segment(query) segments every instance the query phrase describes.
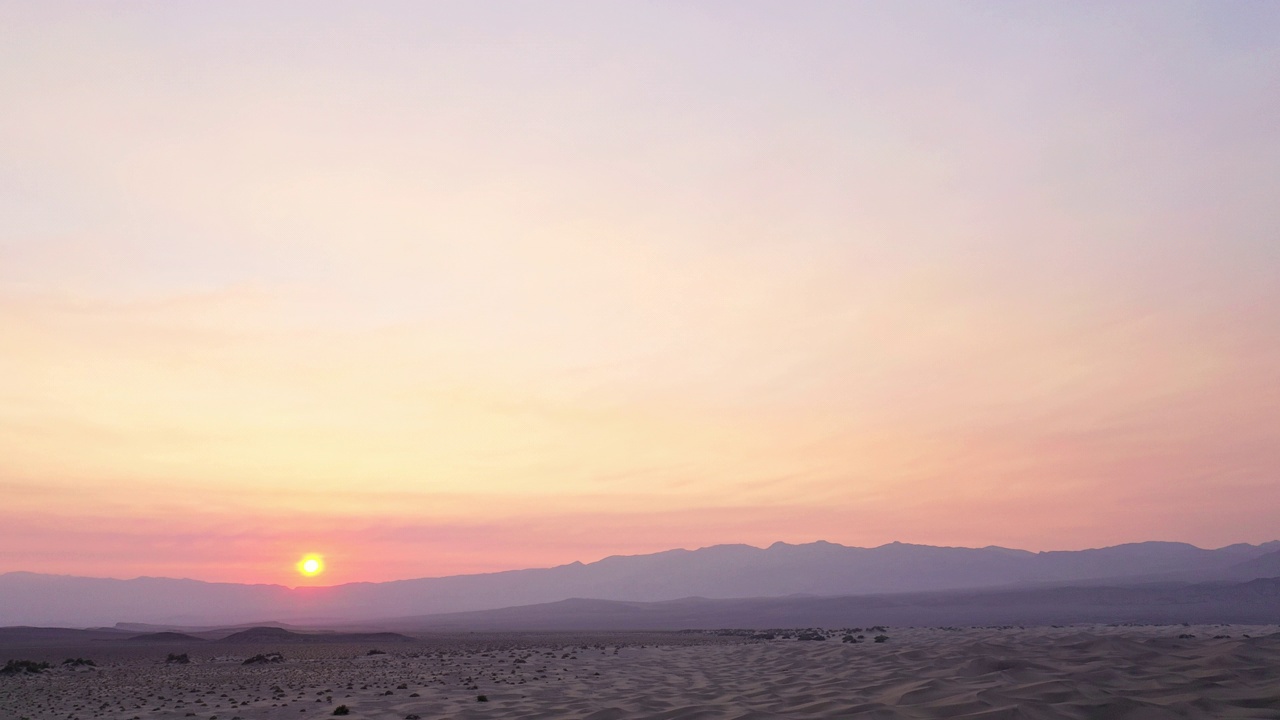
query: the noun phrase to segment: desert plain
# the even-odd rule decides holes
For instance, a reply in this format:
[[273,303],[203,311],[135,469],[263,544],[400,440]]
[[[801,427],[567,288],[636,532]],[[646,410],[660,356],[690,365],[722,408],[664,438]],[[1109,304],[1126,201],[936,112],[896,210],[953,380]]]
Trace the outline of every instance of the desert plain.
[[[0,718],[7,720],[295,720],[344,716],[353,720],[409,720],[435,718],[660,718],[668,720],[703,718],[930,718],[1154,720],[1164,718],[1280,718],[1280,626],[1204,625],[1111,626],[1080,625],[1055,627],[873,628],[756,632],[436,633],[394,642],[269,642],[244,644],[206,641],[51,643],[0,646],[0,657],[50,663],[50,670],[0,675]],[[246,664],[246,659],[278,652],[284,661]],[[63,663],[75,657],[93,661],[93,665]],[[185,653],[188,663],[166,661]]]

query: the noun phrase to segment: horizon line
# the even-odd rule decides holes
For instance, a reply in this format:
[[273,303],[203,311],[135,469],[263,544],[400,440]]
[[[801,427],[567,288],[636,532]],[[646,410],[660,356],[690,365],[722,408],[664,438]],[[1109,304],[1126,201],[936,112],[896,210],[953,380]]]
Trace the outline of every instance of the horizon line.
[[54,578],[69,578],[131,582],[141,580],[160,580],[185,581],[216,585],[236,585],[248,587],[277,587],[289,590],[320,590],[364,584],[374,585],[464,577],[473,577],[526,571],[549,570],[574,566],[591,566],[611,559],[643,557],[679,552],[690,553],[725,547],[741,547],[764,552],[778,546],[798,547],[816,545],[830,545],[853,550],[876,550],[896,546],[920,547],[947,550],[1002,550],[1033,555],[1098,551],[1127,546],[1154,544],[1182,545],[1209,552],[1238,546],[1259,547],[1273,543],[1280,543],[1280,538],[1255,543],[1239,542],[1212,548],[1202,547],[1189,542],[1173,540],[1145,540],[1071,550],[1046,550],[1034,551],[997,545],[977,547],[914,543],[895,540],[875,546],[853,546],[821,539],[805,543],[791,543],[779,540],[764,547],[743,543],[721,543],[693,548],[674,548],[653,552],[628,555],[613,554],[588,562],[576,560],[556,565],[516,568],[486,572],[404,578],[376,581],[354,581],[329,585],[286,585],[279,583],[255,583],[203,580],[198,578],[143,575],[128,578],[49,573],[26,570],[12,570],[0,572],[0,577],[12,575],[31,575]]

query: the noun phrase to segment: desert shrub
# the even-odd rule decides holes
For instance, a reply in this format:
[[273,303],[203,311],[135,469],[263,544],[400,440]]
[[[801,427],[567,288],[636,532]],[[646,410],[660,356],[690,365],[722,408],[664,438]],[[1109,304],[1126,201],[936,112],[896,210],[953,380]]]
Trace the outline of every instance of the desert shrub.
[[278,663],[284,662],[284,658],[281,653],[275,652],[276,653],[259,654],[245,660],[242,664],[245,665],[257,664]]
[[73,659],[69,658],[63,661],[62,665],[75,667],[84,666],[96,667],[96,663],[92,660],[77,657]]
[[350,709],[345,705],[340,705],[333,711],[332,715],[337,716],[345,716],[350,714]]
[[27,660],[9,660],[3,668],[0,668],[0,674],[18,674],[25,673],[36,674],[52,667],[48,662],[38,662]]
[[171,653],[167,655],[165,662],[169,664],[189,664],[190,661],[187,653],[177,654]]
[[852,635],[845,634],[842,638],[842,643],[859,643],[858,639]]
[[365,654],[369,656],[378,655],[383,655],[387,652],[377,649],[371,649]]
[[889,640],[889,636],[881,634],[874,637],[874,643],[883,643]]
[[477,699],[476,697],[477,702],[488,702],[489,700],[488,701],[487,695],[477,695]]

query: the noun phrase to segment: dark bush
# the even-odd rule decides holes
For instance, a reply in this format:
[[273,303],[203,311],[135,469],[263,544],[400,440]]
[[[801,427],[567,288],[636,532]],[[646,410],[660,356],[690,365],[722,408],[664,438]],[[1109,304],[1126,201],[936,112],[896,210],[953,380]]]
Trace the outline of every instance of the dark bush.
[[18,674],[25,673],[36,674],[52,667],[48,662],[38,662],[27,660],[9,660],[3,668],[0,668],[0,674]]
[[345,705],[340,705],[333,711],[332,715],[337,716],[345,716],[350,714],[350,709]]
[[874,639],[874,643],[883,643],[889,640],[889,637],[886,635],[880,634],[882,635],[877,635]]
[[274,652],[276,653],[259,654],[245,660],[242,664],[247,665],[256,664],[279,663],[285,662],[282,653]]
[[71,659],[69,658],[63,661],[62,665],[75,667],[84,666],[96,667],[96,663],[90,659],[78,658]]
[[488,696],[481,694],[483,695],[478,695],[476,699],[478,703],[479,702],[487,702],[489,701],[487,697]]
[[190,661],[187,653],[177,654],[169,653],[165,662],[169,664],[189,664]]

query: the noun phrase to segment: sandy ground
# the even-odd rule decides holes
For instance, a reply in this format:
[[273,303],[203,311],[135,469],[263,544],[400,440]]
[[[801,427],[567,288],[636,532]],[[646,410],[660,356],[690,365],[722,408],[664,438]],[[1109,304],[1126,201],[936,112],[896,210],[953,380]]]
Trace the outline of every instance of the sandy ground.
[[[480,636],[427,638],[418,643],[383,647],[387,654],[367,655],[368,647],[321,645],[265,647],[218,646],[106,648],[0,649],[0,654],[38,659],[99,655],[97,669],[59,668],[36,675],[0,676],[0,718],[42,720],[198,718],[202,720],[330,718],[339,705],[349,706],[351,720],[458,718],[848,718],[1057,718],[1150,720],[1160,718],[1280,718],[1280,627],[1096,627],[1031,629],[946,629],[888,628],[886,642],[842,643],[839,633],[827,641],[763,640],[699,635]],[[270,650],[285,654],[284,664],[242,665],[244,657]],[[167,652],[190,652],[191,665],[165,664]]]

